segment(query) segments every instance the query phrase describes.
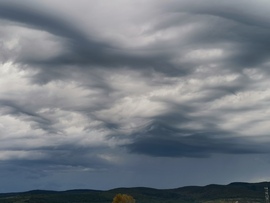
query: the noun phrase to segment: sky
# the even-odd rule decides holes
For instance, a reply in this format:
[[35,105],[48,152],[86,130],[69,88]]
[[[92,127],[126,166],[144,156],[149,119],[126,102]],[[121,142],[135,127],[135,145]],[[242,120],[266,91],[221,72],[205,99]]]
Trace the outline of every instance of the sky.
[[253,1],[249,0],[135,0],[78,0],[74,1],[58,0],[0,0],[0,179],[1,185],[0,192],[26,191],[36,189],[56,190],[81,189],[97,189],[104,190],[120,187],[133,187],[174,188],[191,185],[226,184],[233,182],[258,182],[270,180],[270,140],[269,136],[270,128],[270,1],[262,0]]

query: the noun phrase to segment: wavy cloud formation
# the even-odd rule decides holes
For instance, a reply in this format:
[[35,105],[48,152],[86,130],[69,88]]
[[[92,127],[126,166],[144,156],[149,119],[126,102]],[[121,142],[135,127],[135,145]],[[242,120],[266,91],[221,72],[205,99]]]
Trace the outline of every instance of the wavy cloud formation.
[[[269,74],[269,2],[223,1],[206,0],[202,1],[144,1],[118,0],[113,3],[102,0],[68,2],[60,0],[54,1],[8,1],[0,0],[0,7],[0,141],[0,157],[3,182],[8,182],[7,177],[17,174],[14,178],[20,180],[22,184],[15,186],[10,182],[3,191],[12,191],[37,188],[64,189],[75,187],[88,187],[107,188],[121,186],[175,187],[187,184],[207,184],[213,182],[267,180],[267,172],[258,167],[262,162],[269,168],[268,149],[270,86],[268,78]],[[86,178],[99,182],[98,186],[91,183],[80,184]],[[212,177],[205,175],[211,167],[216,169]],[[200,165],[205,178],[196,176],[199,171]],[[225,167],[226,160],[231,160],[230,165],[236,168]],[[254,162],[250,162],[249,157],[254,157]],[[181,184],[175,177],[182,178]],[[115,183],[123,175],[122,181]]]

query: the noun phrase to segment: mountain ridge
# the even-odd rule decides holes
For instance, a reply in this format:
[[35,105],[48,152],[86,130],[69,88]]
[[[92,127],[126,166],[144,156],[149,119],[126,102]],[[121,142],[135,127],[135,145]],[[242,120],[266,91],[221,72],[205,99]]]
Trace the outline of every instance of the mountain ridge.
[[192,203],[190,202],[199,203],[213,203],[217,202],[224,203],[246,203],[253,202],[260,203],[265,202],[265,194],[264,187],[270,187],[270,182],[247,183],[245,182],[235,182],[225,185],[211,184],[204,186],[187,186],[170,189],[160,189],[144,187],[131,187],[124,188],[124,187],[107,190],[79,189],[75,189],[62,191],[44,190],[32,190],[24,192],[6,193],[0,193],[0,203],[74,203],[85,203],[89,202],[100,203],[111,203],[114,196],[119,193],[129,194],[135,198],[137,203]]

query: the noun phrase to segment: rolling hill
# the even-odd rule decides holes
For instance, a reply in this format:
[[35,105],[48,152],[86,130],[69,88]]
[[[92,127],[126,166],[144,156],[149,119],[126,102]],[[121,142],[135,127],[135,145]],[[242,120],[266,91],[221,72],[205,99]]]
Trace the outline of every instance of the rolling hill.
[[90,190],[80,190],[56,191],[49,191],[39,190],[17,193],[6,193],[0,194],[0,203],[111,203],[113,198],[116,194],[121,193],[132,195],[136,200],[137,203],[206,203],[213,203],[217,202],[222,203],[252,203],[250,202],[264,203],[265,201],[264,187],[270,187],[270,182],[262,182],[260,183],[232,183],[228,185],[214,185],[214,184],[201,187],[202,186],[191,186],[172,189],[157,189],[141,187],[133,188],[119,188],[106,191]]

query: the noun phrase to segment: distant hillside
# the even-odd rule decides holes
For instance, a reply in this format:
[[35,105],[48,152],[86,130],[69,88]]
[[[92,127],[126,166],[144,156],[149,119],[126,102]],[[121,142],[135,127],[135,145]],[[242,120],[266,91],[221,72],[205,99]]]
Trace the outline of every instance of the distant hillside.
[[264,187],[270,187],[270,182],[263,182],[261,183],[232,183],[228,185],[210,185],[202,187],[196,186],[183,187],[175,189],[168,189],[164,190],[140,187],[134,188],[119,188],[107,191],[87,190],[72,190],[59,192],[38,190],[19,193],[10,193],[0,194],[0,203],[111,203],[113,198],[116,194],[121,193],[132,195],[136,200],[137,203],[206,203],[234,203],[238,201],[238,203],[265,203],[264,191]]

